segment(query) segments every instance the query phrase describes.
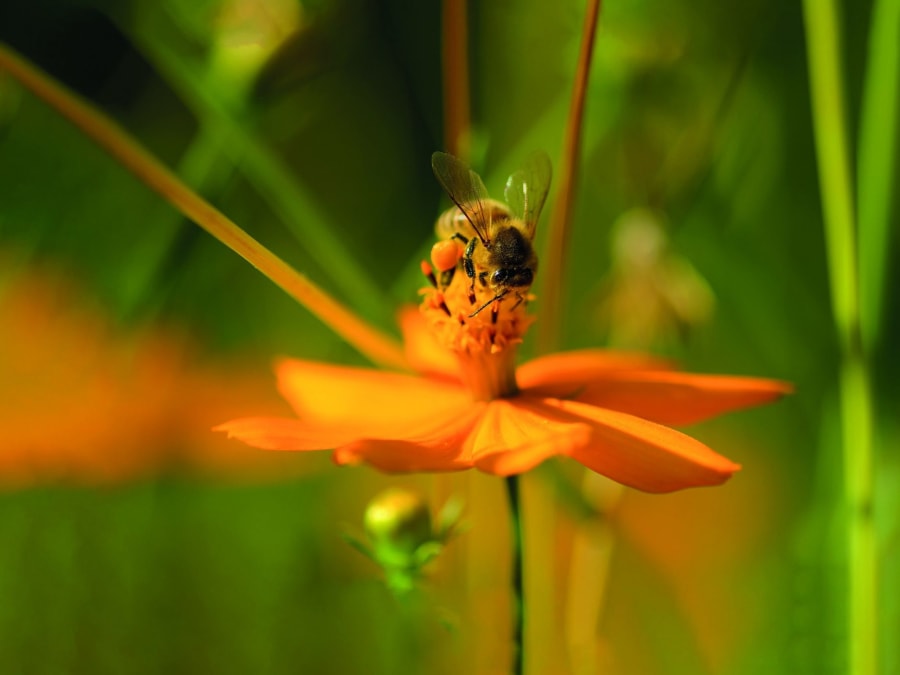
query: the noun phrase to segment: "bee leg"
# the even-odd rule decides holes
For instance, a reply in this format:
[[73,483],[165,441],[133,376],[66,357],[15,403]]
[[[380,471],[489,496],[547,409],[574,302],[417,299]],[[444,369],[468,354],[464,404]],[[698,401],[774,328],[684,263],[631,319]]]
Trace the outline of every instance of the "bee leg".
[[[476,238],[469,239],[462,258],[465,271],[470,280],[470,284],[468,296],[471,305],[475,303],[475,267],[473,259],[474,250],[479,240]],[[455,236],[463,237],[458,233]]]
[[474,263],[471,258],[465,257],[463,260],[463,267],[465,271],[467,276],[472,280],[472,284],[474,285],[475,275],[475,268]]
[[[496,325],[498,320],[500,307],[500,301],[493,303],[491,310],[491,323]],[[491,341],[493,342],[493,335],[492,333]]]
[[436,242],[433,246],[431,252],[431,263],[433,272],[440,281],[438,288],[445,289],[451,283],[454,270],[458,267],[461,256],[461,250],[458,242],[451,238]]
[[521,304],[526,300],[526,296],[519,292],[516,292],[517,300],[515,304],[510,308],[511,311],[514,310]]
[[463,265],[466,275],[471,279],[469,288],[468,297],[470,304],[475,304],[475,294],[474,289],[476,276],[474,263],[470,257],[463,257]]

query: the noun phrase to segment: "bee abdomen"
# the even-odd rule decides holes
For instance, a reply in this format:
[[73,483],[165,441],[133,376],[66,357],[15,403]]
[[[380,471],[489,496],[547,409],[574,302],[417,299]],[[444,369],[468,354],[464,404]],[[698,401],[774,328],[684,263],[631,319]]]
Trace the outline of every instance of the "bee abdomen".
[[[436,234],[439,239],[447,239],[458,233],[468,239],[475,236],[475,232],[465,216],[457,207],[452,207],[443,213],[436,222],[435,229]],[[483,203],[487,220],[492,223],[496,223],[511,219],[511,211],[504,203],[491,199],[484,199]]]

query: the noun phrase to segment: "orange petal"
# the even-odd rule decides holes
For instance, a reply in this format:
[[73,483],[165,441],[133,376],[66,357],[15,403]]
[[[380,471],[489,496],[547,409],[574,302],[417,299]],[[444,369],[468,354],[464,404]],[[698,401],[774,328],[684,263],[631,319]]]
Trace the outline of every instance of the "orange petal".
[[501,399],[490,402],[484,415],[466,444],[466,454],[472,457],[477,468],[491,474],[505,476],[528,471],[550,457],[560,454],[568,454],[589,441],[591,433],[590,426],[569,416],[563,416],[539,406],[527,396],[507,400]]
[[546,355],[527,362],[517,369],[516,378],[520,388],[527,389],[545,386],[551,386],[572,389],[566,385],[580,385],[592,380],[606,377],[615,372],[642,370],[669,370],[672,366],[670,362],[646,354],[594,349],[585,349]]
[[330,449],[351,441],[354,437],[347,430],[336,427],[329,429],[313,428],[297,419],[275,418],[256,418],[235,419],[214,427],[213,430],[227,432],[229,438],[236,438],[254,447],[271,450],[297,451]]
[[410,428],[402,437],[387,439],[360,439],[336,449],[334,459],[339,464],[353,464],[365,462],[385,472],[415,472],[454,471],[472,467],[472,459],[463,453],[463,445],[472,428],[484,412],[486,403],[470,403],[466,408],[445,416],[434,416],[429,424],[424,424],[415,429]]
[[420,377],[380,371],[372,369],[341,366],[285,358],[276,365],[279,390],[304,422],[318,428],[334,427],[348,431],[352,438],[386,438],[403,437],[408,429],[434,417],[457,411],[471,402],[462,386]]
[[437,376],[455,381],[460,380],[460,368],[457,360],[447,348],[440,344],[425,318],[417,307],[410,306],[403,309],[400,313],[399,320],[404,342],[406,359],[416,372]]
[[574,391],[570,383],[560,386],[546,385],[529,390],[538,395],[566,398],[565,392],[567,386],[573,399],[591,405],[627,413],[663,424],[672,425],[684,425],[699,422],[727,412],[754,406],[772,401],[793,390],[790,384],[759,378],[713,375],[702,375],[678,372],[650,371],[646,372],[623,372],[611,373]]
[[556,410],[558,414],[590,425],[592,433],[588,443],[576,447],[568,454],[574,459],[594,471],[628,486],[647,492],[661,493],[692,487],[716,485],[725,482],[740,466],[723,457],[695,439],[667,427],[627,414],[603,409],[577,402],[545,399],[543,403],[548,410]]

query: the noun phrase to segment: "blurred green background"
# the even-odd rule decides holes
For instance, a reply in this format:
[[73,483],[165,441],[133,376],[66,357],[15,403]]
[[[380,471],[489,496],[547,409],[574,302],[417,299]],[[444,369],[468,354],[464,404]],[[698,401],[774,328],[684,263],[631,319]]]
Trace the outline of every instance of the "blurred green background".
[[[362,359],[258,273],[155,196],[60,117],[8,79],[0,78],[0,648],[1,673],[503,673],[509,668],[506,524],[501,481],[481,475],[391,477],[363,468],[333,468],[326,455],[274,457],[214,437],[209,427],[238,415],[287,413],[275,392],[269,364],[277,354],[363,364]],[[831,314],[801,5],[770,0],[609,0],[603,7],[588,95],[572,244],[566,268],[563,348],[609,345],[670,354],[691,370],[767,376],[793,381],[798,393],[774,406],[702,425],[691,432],[745,468],[724,488],[654,497],[600,486],[610,505],[599,516],[577,509],[591,483],[566,462],[543,467],[525,478],[528,587],[534,592],[526,643],[529,673],[730,674],[845,672],[847,647],[837,375],[840,357]],[[415,300],[436,217],[445,206],[428,162],[443,142],[440,5],[389,0],[14,0],[0,5],[0,38],[108,113],[242,227],[372,322],[393,333],[396,308]],[[474,165],[498,196],[506,176],[535,148],[559,159],[583,17],[582,2],[472,2],[469,26]],[[397,599],[382,585],[380,571],[341,540],[375,493],[395,483],[417,488],[438,508],[451,494],[465,499],[467,527],[412,596]],[[875,508],[881,585],[881,673],[900,673],[898,575],[898,338],[897,209],[887,235],[883,317],[871,354],[878,418]],[[870,2],[844,2],[841,25],[850,147],[857,148],[872,8]],[[594,534],[603,541],[598,557],[583,556]]]

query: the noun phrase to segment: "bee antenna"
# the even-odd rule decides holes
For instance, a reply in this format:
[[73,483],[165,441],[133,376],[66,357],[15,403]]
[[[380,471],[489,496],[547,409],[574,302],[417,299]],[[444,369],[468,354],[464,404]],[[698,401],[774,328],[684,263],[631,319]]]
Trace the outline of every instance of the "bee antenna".
[[501,300],[508,294],[508,290],[504,290],[496,295],[491,299],[486,302],[469,315],[469,318],[473,318],[497,300]]

